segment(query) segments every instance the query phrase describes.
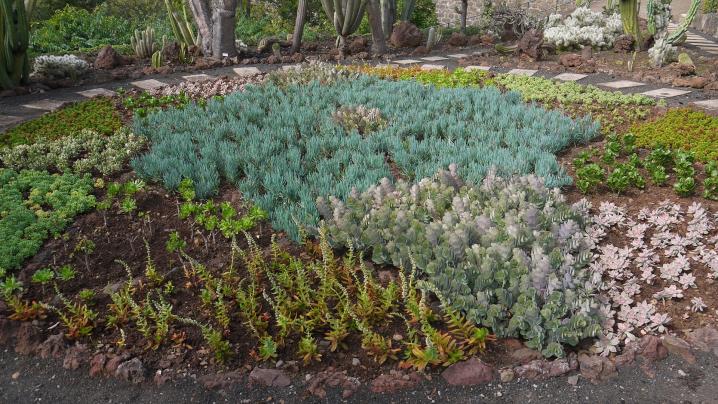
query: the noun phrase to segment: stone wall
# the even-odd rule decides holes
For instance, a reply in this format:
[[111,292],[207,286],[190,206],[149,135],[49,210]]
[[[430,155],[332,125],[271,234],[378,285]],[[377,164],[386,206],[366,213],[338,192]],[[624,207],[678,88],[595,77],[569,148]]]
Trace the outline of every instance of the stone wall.
[[707,14],[697,14],[691,26],[694,29],[704,33],[715,38],[718,38],[718,13],[711,13]]
[[[571,12],[575,7],[575,0],[533,0],[529,1],[513,0],[506,0],[509,6],[527,10],[528,14],[532,16],[545,17],[553,13],[559,13],[566,14]],[[456,10],[461,8],[461,0],[436,0],[436,11],[439,24],[444,27],[458,27],[460,24],[460,15]],[[468,0],[467,26],[476,25],[480,19],[482,7],[484,0]]]

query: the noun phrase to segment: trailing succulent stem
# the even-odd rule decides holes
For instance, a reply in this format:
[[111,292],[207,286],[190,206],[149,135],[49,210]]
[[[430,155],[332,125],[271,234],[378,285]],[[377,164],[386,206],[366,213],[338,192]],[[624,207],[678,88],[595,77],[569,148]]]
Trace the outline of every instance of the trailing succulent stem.
[[691,25],[697,13],[699,7],[701,3],[701,0],[692,0],[691,4],[685,18],[681,22],[673,33],[667,36],[666,41],[672,45],[678,44],[685,40],[685,35],[689,26]]

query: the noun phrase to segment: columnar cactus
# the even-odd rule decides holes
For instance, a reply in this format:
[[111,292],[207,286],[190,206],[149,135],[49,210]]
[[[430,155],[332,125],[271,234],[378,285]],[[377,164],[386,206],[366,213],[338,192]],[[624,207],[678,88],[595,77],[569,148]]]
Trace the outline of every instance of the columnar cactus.
[[143,59],[151,57],[154,52],[155,45],[154,42],[154,31],[152,28],[148,27],[145,31],[135,30],[135,34],[133,38],[131,38],[131,45],[135,52],[136,56]]
[[26,82],[29,76],[29,62],[27,52],[29,41],[29,15],[31,15],[35,0],[0,0],[0,55],[0,88],[9,89]]
[[426,43],[426,47],[428,51],[431,51],[434,46],[440,41],[442,36],[441,32],[436,29],[436,27],[430,27],[428,33],[427,41]]
[[632,35],[637,44],[640,44],[640,29],[638,17],[638,7],[639,5],[638,0],[620,0],[619,7],[624,30],[624,33]]
[[199,45],[199,37],[192,34],[192,25],[185,6],[183,5],[181,15],[175,10],[171,0],[165,0],[165,3],[172,28],[175,37],[178,42],[188,47],[195,45]]
[[332,20],[336,31],[338,35],[337,42],[337,46],[339,50],[341,59],[345,56],[346,38],[357,30],[362,20],[367,2],[366,0],[321,0],[325,12],[330,20]]
[[701,0],[692,0],[691,4],[685,18],[684,19],[673,33],[668,36],[666,40],[671,44],[678,44],[685,40],[685,35],[689,26],[691,25],[697,13],[699,7],[701,3]]

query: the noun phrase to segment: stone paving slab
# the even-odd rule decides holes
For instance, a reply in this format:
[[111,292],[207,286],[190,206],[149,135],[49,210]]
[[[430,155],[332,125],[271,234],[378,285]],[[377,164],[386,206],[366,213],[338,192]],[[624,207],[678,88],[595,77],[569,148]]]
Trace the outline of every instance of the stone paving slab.
[[132,82],[130,83],[134,86],[145,90],[153,90],[162,87],[166,86],[167,84],[155,79],[147,79],[149,80],[144,80]]
[[671,88],[662,88],[645,92],[641,93],[644,95],[659,98],[669,98],[684,95],[692,92],[688,90],[683,90]]
[[447,68],[446,66],[434,64],[424,64],[421,66],[421,70],[446,70]]
[[473,66],[468,66],[464,67],[464,70],[469,71],[477,70],[488,71],[492,68],[489,66],[471,65]]
[[300,69],[302,66],[301,64],[293,64],[291,65],[285,65],[281,66],[281,70],[285,71],[294,70]]
[[379,68],[395,68],[399,67],[399,64],[395,63],[388,63],[384,64],[377,64],[376,67]]
[[694,102],[694,105],[696,105],[703,108],[709,109],[713,109],[718,110],[718,99],[710,99],[712,100],[707,100]]
[[47,99],[44,99],[28,104],[21,105],[26,108],[35,109],[49,111],[54,111],[62,106],[67,102],[63,101]]
[[82,91],[78,91],[77,94],[84,96],[82,97],[91,98],[97,97],[99,96],[103,96],[112,97],[116,95],[116,92],[113,91],[105,88],[94,88],[96,89],[91,89]]
[[513,69],[508,72],[510,74],[528,76],[532,76],[537,73],[537,70],[525,69],[520,69],[516,68],[518,69]]
[[17,116],[5,115],[0,115],[0,127],[3,127],[12,125],[18,123],[22,121],[22,118]]
[[578,81],[588,76],[586,74],[570,73],[563,73],[553,77],[553,78],[557,80],[566,81]]
[[462,53],[458,53],[460,54],[450,54],[446,56],[448,57],[458,59],[469,57],[470,55]]
[[237,68],[232,69],[238,76],[243,77],[247,77],[256,75],[261,73],[261,71],[256,67],[241,67]]
[[420,63],[420,61],[419,60],[411,59],[403,59],[401,60],[396,60],[392,62],[400,65],[406,65]]
[[192,75],[182,76],[183,79],[189,82],[200,82],[212,79],[215,77],[205,74],[196,74]]
[[422,60],[427,61],[434,62],[439,61],[450,60],[446,57],[440,56],[428,56],[430,57],[425,57],[421,58]]
[[634,87],[646,85],[643,83],[626,80],[619,80],[617,81],[600,83],[598,84],[606,87],[618,89]]

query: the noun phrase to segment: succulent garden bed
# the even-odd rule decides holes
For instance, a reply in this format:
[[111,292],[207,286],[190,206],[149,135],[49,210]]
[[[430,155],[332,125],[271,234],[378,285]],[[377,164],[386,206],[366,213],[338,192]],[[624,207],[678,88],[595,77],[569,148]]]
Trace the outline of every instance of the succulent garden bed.
[[[459,70],[453,72],[312,64],[299,69],[234,80],[223,78],[73,105],[0,134],[0,234],[4,240],[0,257],[0,342],[15,342],[18,352],[55,356],[64,351],[66,367],[88,366],[91,375],[108,374],[139,382],[154,374],[156,383],[199,373],[210,386],[246,377],[268,385],[287,385],[290,376],[313,373],[308,392],[321,398],[325,388],[340,386],[348,398],[364,382],[381,392],[415,385],[438,371],[451,385],[563,375],[577,370],[594,383],[609,377],[634,354],[653,360],[689,340],[697,347],[718,314],[718,185],[716,118],[690,109],[667,109],[649,98],[538,78]],[[680,128],[680,137],[666,128]]]

